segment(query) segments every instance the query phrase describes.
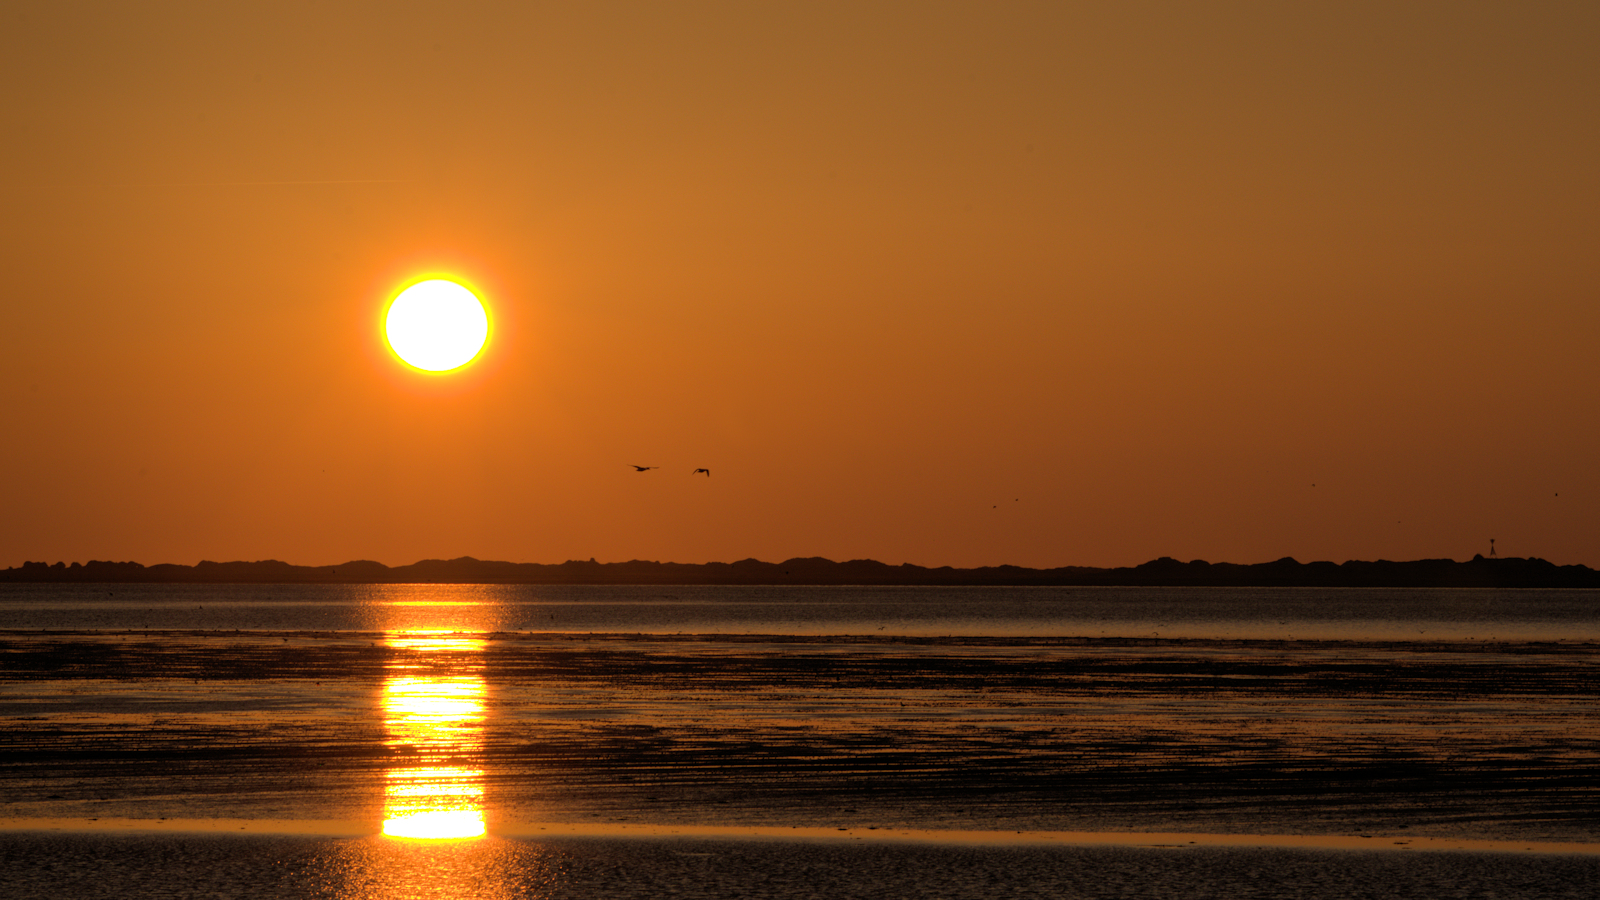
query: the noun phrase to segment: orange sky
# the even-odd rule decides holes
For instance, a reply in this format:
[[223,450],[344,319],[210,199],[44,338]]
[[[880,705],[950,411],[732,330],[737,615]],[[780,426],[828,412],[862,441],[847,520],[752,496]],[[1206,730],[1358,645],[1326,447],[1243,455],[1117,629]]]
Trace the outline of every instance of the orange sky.
[[[520,561],[865,557],[930,565],[1125,565],[1164,555],[1221,560],[1465,557],[1488,550],[1600,566],[1600,7],[1592,3],[832,3],[531,4],[527,3],[69,4],[22,1],[0,8],[0,164],[1,354],[0,562],[106,559],[158,562],[276,558],[306,564],[464,556]],[[497,323],[485,358],[455,378],[421,378],[397,366],[378,338],[382,304],[405,277],[442,269],[481,285]]]

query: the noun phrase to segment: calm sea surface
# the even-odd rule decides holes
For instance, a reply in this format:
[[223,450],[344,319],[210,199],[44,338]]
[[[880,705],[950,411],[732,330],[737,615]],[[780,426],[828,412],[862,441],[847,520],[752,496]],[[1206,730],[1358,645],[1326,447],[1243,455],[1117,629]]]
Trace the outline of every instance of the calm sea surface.
[[566,632],[821,635],[883,634],[903,636],[1034,636],[1402,640],[1600,640],[1600,592],[1573,590],[1378,589],[780,587],[437,585],[0,585],[0,626],[9,629],[351,631],[383,631],[399,628],[499,632]]
[[[0,897],[880,897],[1594,896],[1600,852],[1600,591],[1038,588],[0,585]],[[1310,841],[1306,846],[1233,845],[1207,846],[1207,838],[1252,835]],[[1142,846],[1098,846],[1067,834],[1153,835]]]

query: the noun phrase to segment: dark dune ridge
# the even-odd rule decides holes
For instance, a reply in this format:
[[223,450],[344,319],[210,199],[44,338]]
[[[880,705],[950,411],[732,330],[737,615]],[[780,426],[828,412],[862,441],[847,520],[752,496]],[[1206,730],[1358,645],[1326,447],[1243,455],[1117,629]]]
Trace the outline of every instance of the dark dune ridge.
[[558,564],[518,563],[474,559],[426,560],[397,568],[365,560],[330,566],[299,566],[279,561],[200,562],[195,566],[90,560],[87,564],[30,562],[0,571],[0,583],[390,583],[690,585],[1106,586],[1600,588],[1600,572],[1583,565],[1557,565],[1539,558],[1485,558],[1480,555],[1462,563],[1449,559],[1394,561],[1301,562],[1289,557],[1259,564],[1184,562],[1165,557],[1132,567],[1104,568],[1075,566],[1035,569],[1007,565],[966,569],[885,564],[874,560],[835,561],[813,557],[772,563],[751,559],[730,563],[691,564],[637,560],[607,563],[571,560]]

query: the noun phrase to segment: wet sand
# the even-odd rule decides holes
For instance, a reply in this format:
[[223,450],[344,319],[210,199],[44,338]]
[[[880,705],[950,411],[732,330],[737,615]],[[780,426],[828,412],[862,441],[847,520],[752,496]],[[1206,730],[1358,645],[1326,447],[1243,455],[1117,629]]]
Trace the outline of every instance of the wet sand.
[[223,834],[78,834],[0,833],[0,896],[92,900],[133,896],[333,898],[345,900],[388,898],[626,898],[699,897],[829,898],[936,897],[952,900],[990,900],[995,897],[1108,898],[1303,898],[1307,900],[1412,897],[1434,899],[1496,897],[1589,898],[1600,875],[1600,856],[1567,854],[1336,851],[1270,847],[1167,847],[922,844],[677,838],[634,840],[610,837],[492,838],[464,843],[422,844],[373,838],[334,839],[305,836],[231,836]]
[[283,632],[40,633],[0,632],[0,816],[22,819],[379,821],[385,772],[407,764],[414,751],[386,734],[378,711],[384,682],[398,670],[444,678],[471,672],[488,686],[482,737],[459,762],[481,769],[491,834],[521,834],[529,827],[659,826],[831,831],[877,839],[891,831],[987,833],[1108,832],[1336,836],[1400,846],[1420,839],[1600,844],[1600,645],[1581,643],[1270,641],[1050,638],[874,638],[491,634],[472,654],[442,654],[386,644],[380,634]]
[[[547,840],[584,839],[815,842],[850,842],[966,846],[1024,846],[1166,848],[1262,848],[1366,851],[1462,851],[1472,853],[1600,856],[1600,843],[1488,840],[1465,838],[1432,838],[1419,836],[1234,834],[1180,832],[1170,833],[1120,831],[1078,832],[913,829],[901,827],[702,826],[670,824],[531,822],[501,825],[493,831],[496,837]],[[40,833],[72,835],[167,834],[365,838],[373,836],[372,823],[356,820],[192,819],[124,819],[0,818],[0,842],[6,835]]]

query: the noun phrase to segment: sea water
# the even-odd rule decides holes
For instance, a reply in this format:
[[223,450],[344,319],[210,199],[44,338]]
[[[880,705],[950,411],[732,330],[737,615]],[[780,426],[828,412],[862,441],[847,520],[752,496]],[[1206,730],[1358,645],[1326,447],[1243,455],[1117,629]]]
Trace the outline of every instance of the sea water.
[[[0,897],[201,896],[301,897],[818,896],[1589,896],[1600,842],[1600,592],[1488,590],[772,587],[6,585],[0,598]],[[1090,846],[1061,835],[1193,833],[1166,846]],[[1209,846],[1205,836],[1297,835],[1311,846]]]
[[1600,590],[1299,588],[700,586],[435,585],[0,585],[0,629],[379,631],[400,627],[490,632],[524,632],[953,636],[1045,636],[1290,639],[1600,641]]

